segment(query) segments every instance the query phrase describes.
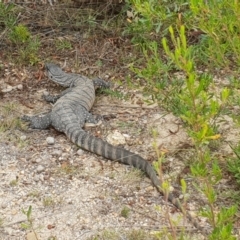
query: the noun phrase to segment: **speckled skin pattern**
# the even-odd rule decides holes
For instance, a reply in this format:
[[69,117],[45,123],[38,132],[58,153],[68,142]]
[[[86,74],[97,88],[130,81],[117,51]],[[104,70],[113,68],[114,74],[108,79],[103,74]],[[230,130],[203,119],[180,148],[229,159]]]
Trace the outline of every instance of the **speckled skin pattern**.
[[[95,89],[99,87],[108,88],[109,84],[101,79],[90,80],[89,78],[82,76],[78,74],[66,73],[58,66],[47,62],[46,67],[48,77],[53,81],[63,86],[68,88],[60,94],[56,96],[50,96],[52,95],[45,96],[46,101],[55,103],[51,111],[43,116],[32,116],[34,117],[24,116],[23,119],[30,122],[30,128],[45,129],[52,126],[60,132],[64,132],[71,141],[80,147],[84,149],[109,159],[133,166],[145,172],[149,177],[156,188],[162,193],[162,184],[151,164],[140,156],[122,148],[114,146],[104,141],[89,134],[83,130],[85,122],[97,123],[93,116],[89,111],[94,103],[95,97]],[[186,214],[187,217],[197,229],[201,230],[201,228],[191,215],[185,212],[178,198],[175,198],[172,193],[167,193],[167,200],[169,201],[179,209]]]

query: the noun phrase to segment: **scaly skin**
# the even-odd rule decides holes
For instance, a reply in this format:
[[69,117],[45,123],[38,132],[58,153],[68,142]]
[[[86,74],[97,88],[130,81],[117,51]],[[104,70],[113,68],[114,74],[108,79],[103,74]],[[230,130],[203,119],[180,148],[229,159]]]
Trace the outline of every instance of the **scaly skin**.
[[[85,122],[97,123],[93,116],[89,112],[95,100],[95,88],[100,87],[109,87],[109,84],[100,79],[91,80],[86,77],[76,74],[68,74],[62,71],[61,68],[54,64],[49,63],[46,64],[47,74],[50,79],[64,87],[70,87],[57,96],[46,96],[45,98],[47,101],[55,103],[52,109],[52,111],[43,116],[32,116],[34,117],[24,116],[23,119],[30,122],[30,128],[45,129],[52,126],[57,130],[65,133],[70,140],[77,145],[82,148],[111,160],[130,165],[145,172],[151,180],[153,184],[160,192],[164,194],[161,188],[162,184],[151,164],[140,156],[122,148],[114,146],[104,141],[89,134],[83,130]],[[178,198],[175,198],[170,192],[167,196],[167,200],[181,210],[198,230],[202,230],[198,223],[190,214],[185,212]]]

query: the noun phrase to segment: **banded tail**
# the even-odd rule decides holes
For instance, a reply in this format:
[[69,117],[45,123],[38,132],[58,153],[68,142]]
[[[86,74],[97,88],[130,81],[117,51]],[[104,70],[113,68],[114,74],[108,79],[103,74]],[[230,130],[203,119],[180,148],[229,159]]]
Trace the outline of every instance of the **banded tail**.
[[[73,127],[73,124],[69,124],[71,125],[66,126],[66,131],[65,133],[70,140],[77,145],[82,148],[86,150],[96,154],[104,157],[110,160],[117,161],[124,164],[129,165],[141,170],[146,173],[156,188],[160,192],[164,195],[164,191],[161,188],[162,184],[151,164],[140,156],[129,151],[123,148],[118,147],[114,146],[99,138],[97,138],[89,134],[82,129],[76,123]],[[176,207],[183,213],[185,214],[188,219],[197,229],[202,230],[198,223],[190,214],[185,212],[178,198],[175,198],[172,193],[168,193],[166,201],[167,200],[170,202]]]

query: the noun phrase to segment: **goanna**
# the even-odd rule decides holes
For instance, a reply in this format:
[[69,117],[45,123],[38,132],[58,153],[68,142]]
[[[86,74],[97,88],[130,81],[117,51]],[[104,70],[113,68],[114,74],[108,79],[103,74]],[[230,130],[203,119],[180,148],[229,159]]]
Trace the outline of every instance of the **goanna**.
[[[82,148],[111,160],[117,161],[121,163],[130,165],[145,172],[151,180],[154,186],[162,193],[164,192],[161,189],[162,184],[151,164],[140,156],[122,148],[114,146],[99,138],[97,138],[84,131],[83,127],[86,122],[96,123],[96,120],[93,115],[89,112],[95,100],[95,89],[99,87],[108,88],[109,84],[101,79],[91,80],[88,78],[78,74],[66,73],[58,66],[48,62],[46,65],[47,74],[50,79],[60,85],[68,88],[60,94],[56,96],[49,95],[45,97],[46,101],[54,103],[52,111],[42,116],[23,116],[23,120],[30,122],[30,127],[37,129],[45,129],[52,126],[57,130],[66,134],[67,137],[75,144]],[[185,212],[179,200],[170,193],[167,196],[167,200],[170,202],[183,212]],[[185,213],[187,217],[198,230],[202,230],[197,221],[188,213]]]

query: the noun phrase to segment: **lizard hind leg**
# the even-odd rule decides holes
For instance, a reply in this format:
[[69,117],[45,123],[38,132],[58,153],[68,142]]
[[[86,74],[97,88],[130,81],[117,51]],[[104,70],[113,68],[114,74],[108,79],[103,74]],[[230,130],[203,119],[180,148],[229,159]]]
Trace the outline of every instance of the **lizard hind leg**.
[[93,78],[93,82],[95,89],[100,88],[110,88],[110,83],[107,82],[99,78],[95,78],[94,80]]
[[48,113],[44,115],[28,116],[24,115],[21,119],[24,121],[29,122],[29,126],[34,129],[48,129],[46,128],[50,127],[51,123],[51,112]]
[[86,123],[89,123],[96,124],[101,120],[99,116],[95,116],[89,112],[88,111],[84,111],[84,118]]

